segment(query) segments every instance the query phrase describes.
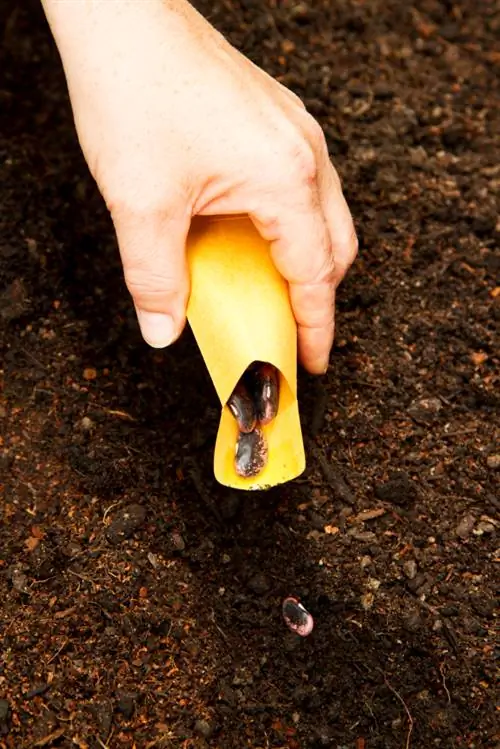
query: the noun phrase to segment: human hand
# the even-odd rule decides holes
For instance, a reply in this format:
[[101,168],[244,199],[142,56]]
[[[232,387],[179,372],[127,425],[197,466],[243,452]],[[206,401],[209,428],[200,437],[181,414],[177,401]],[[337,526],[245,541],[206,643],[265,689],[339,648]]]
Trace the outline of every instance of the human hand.
[[143,336],[152,347],[165,347],[177,338],[184,327],[189,288],[185,246],[192,216],[247,213],[264,239],[269,240],[274,263],[289,284],[291,303],[298,326],[299,358],[312,374],[326,371],[334,333],[334,305],[336,289],[356,255],[357,243],[352,221],[337,174],[330,161],[322,130],[296,96],[240,54],[185,0],[112,3],[106,0],[43,1],[64,65],[79,139],[90,170],[107,204],[115,226],[126,282],[132,296]]

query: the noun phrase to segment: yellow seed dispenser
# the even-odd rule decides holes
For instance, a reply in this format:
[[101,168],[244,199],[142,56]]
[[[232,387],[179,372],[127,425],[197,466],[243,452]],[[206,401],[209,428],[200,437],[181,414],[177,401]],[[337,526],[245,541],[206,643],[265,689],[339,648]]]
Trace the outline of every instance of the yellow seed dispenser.
[[[222,406],[221,419],[216,441],[214,457],[214,473],[218,482],[229,487],[248,490],[265,489],[289,481],[302,473],[305,467],[305,456],[297,399],[297,327],[291,308],[287,284],[272,263],[268,243],[262,239],[249,218],[244,216],[194,218],[188,239],[188,256],[191,278],[191,294],[186,314],[206,364]],[[270,423],[265,423],[260,430],[267,445],[267,462],[258,475],[248,478],[238,475],[235,466],[235,456],[239,433],[238,424],[227,404],[242,376],[255,361],[273,365],[279,373],[279,401],[276,415]]]

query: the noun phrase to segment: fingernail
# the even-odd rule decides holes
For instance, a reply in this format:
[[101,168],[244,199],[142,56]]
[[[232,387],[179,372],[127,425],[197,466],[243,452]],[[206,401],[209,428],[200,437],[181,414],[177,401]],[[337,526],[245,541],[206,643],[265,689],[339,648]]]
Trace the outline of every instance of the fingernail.
[[167,314],[144,311],[145,310],[137,310],[138,319],[142,335],[146,342],[154,348],[164,348],[171,344],[175,338],[175,326],[173,318]]

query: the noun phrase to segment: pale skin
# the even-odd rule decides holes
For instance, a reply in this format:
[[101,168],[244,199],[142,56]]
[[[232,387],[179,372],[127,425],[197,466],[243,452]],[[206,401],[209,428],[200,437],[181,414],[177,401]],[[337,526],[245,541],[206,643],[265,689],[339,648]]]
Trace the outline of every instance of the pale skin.
[[357,242],[352,220],[320,126],[307,112],[299,98],[244,57],[185,0],[41,0],[64,66],[79,140],[88,165],[108,207],[116,231],[126,284],[133,298],[142,335],[151,346],[161,349],[176,340],[183,330],[189,293],[189,277],[186,262],[186,238],[193,215],[248,214],[263,237],[269,241],[274,263],[289,285],[291,303],[298,326],[299,356],[304,368],[315,375],[326,371],[334,334],[335,291],[356,256]]

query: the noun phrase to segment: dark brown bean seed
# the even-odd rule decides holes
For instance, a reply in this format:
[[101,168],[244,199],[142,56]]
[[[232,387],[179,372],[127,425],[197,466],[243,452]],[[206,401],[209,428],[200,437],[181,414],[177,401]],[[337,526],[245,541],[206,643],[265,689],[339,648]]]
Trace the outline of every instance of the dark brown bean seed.
[[240,433],[236,447],[235,468],[238,475],[247,478],[257,476],[263,469],[267,463],[268,453],[266,440],[261,430],[257,429],[249,433]]
[[254,402],[244,383],[241,379],[237,384],[227,403],[229,409],[238,423],[239,431],[245,433],[252,432],[256,425],[256,416]]
[[314,625],[314,621],[311,615],[295,597],[288,597],[283,601],[282,608],[283,617],[288,627],[297,634],[303,637],[307,636],[312,632]]
[[249,370],[248,374],[249,384],[248,388],[252,395],[254,400],[257,420],[261,425],[269,424],[277,415],[279,403],[279,374],[275,367],[270,364],[264,363],[258,363]]

